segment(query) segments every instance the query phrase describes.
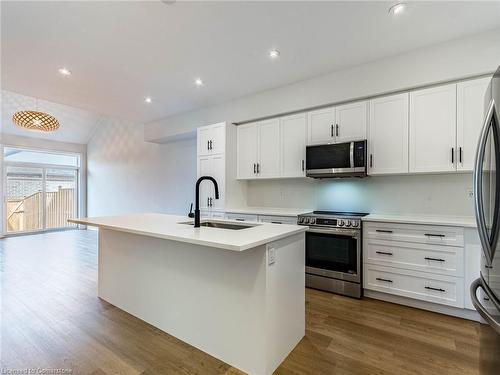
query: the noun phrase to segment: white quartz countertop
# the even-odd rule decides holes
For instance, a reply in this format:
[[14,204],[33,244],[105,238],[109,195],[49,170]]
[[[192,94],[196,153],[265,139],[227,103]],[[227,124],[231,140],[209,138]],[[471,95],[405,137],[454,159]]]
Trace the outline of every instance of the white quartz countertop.
[[419,215],[415,214],[407,215],[381,214],[370,214],[362,218],[363,221],[376,222],[387,222],[400,223],[417,224],[440,225],[464,227],[468,227],[472,228],[476,227],[476,222],[473,216],[426,215],[425,214]]
[[[252,227],[239,230],[235,230],[205,227],[195,228],[191,225],[182,224],[180,223],[194,221],[188,217],[153,213],[146,213],[142,214],[136,214],[90,218],[73,219],[69,222],[90,226],[170,240],[236,251],[242,251],[296,234],[304,232],[308,227],[294,225],[263,223],[244,223],[248,224],[257,224]],[[242,222],[218,219],[212,221],[242,224]],[[202,218],[202,222],[208,220]]]
[[226,208],[224,211],[227,213],[253,214],[258,215],[281,216],[286,216],[295,217],[302,214],[308,213],[313,211],[313,209],[284,208],[264,207],[247,207],[245,208]]

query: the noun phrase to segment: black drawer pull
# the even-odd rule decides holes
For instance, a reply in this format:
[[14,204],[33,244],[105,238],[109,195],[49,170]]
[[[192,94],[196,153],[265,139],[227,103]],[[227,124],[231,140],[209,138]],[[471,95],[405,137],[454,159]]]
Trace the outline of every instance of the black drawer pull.
[[270,223],[277,224],[282,224],[282,222],[277,221],[273,221]]
[[442,292],[447,292],[443,289],[439,288],[435,288],[426,286],[425,289],[437,291]]
[[393,233],[393,231],[391,230],[384,230],[376,229],[376,232],[383,233]]
[[245,221],[245,219],[241,218],[235,218],[236,221]]
[[388,255],[392,256],[393,254],[394,253],[380,251],[376,251],[377,254]]
[[389,279],[380,278],[376,278],[376,280],[380,281],[389,282],[387,283],[392,283],[393,281]]
[[444,259],[436,258],[426,257],[423,259],[431,261],[445,262],[445,260]]
[[443,238],[446,236],[443,234],[437,234],[425,233],[425,236],[432,237],[436,237]]

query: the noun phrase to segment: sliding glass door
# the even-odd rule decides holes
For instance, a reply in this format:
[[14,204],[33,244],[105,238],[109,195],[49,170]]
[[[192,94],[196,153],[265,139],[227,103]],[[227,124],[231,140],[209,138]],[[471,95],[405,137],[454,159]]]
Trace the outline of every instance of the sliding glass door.
[[5,148],[4,157],[5,197],[5,233],[10,234],[17,234],[76,227],[76,225],[68,223],[68,219],[78,217],[78,204],[79,194],[78,189],[79,157],[74,155],[59,154],[28,150]]

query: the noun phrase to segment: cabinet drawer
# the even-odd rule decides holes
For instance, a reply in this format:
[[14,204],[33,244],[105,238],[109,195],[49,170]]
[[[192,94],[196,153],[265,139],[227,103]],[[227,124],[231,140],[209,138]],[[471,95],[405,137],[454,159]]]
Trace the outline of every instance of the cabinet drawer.
[[256,215],[248,214],[228,213],[227,212],[226,217],[227,219],[239,221],[254,221],[254,222],[258,221],[258,216]]
[[445,275],[455,276],[460,277],[464,277],[463,258],[463,248],[459,247],[403,242],[381,240],[370,238],[366,238],[364,242],[364,262],[384,266],[388,266]]
[[367,222],[363,224],[364,226],[364,237],[369,238],[385,240],[442,245],[463,247],[464,243],[464,239],[463,228],[457,227],[438,226],[389,223]]
[[297,224],[297,217],[267,215],[259,215],[259,222],[269,223],[282,224]]
[[372,265],[364,264],[364,288],[381,292],[422,300],[429,302],[442,304],[456,307],[463,308],[464,304],[464,285],[463,278],[451,277],[452,276],[433,275],[430,277],[426,273]]

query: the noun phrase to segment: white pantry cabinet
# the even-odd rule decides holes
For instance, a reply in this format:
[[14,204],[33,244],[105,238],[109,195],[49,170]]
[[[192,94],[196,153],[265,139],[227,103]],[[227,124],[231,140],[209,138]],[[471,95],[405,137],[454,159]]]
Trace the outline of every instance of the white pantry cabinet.
[[265,178],[280,177],[280,119],[273,119],[260,122],[237,126],[237,173],[238,179]]
[[308,144],[312,145],[314,144],[339,143],[366,139],[368,112],[367,114],[368,102],[362,101],[338,106],[325,108],[309,112],[308,115]]
[[225,158],[224,154],[219,154],[215,155],[203,156],[198,157],[198,172],[197,170],[198,177],[205,176],[212,176],[218,182],[219,195],[219,199],[215,199],[215,192],[214,185],[209,181],[202,181],[200,185],[200,209],[204,210],[210,213],[212,210],[219,211],[224,209],[225,195]]
[[491,97],[491,88],[489,85],[491,81],[491,77],[464,81],[457,84],[457,144],[458,156],[457,171],[472,171],[474,162],[476,147],[486,111]]
[[430,172],[448,172],[455,171],[457,158],[456,145],[456,84],[449,84],[410,92],[409,169],[409,173]]
[[225,149],[225,139],[226,127],[225,123],[219,123],[217,124],[201,127],[197,129],[197,141],[198,155],[208,155],[213,154],[224,153]]
[[367,124],[368,112],[367,113],[368,106],[368,102],[364,101],[346,104],[336,107],[335,141],[336,143],[349,142],[355,140],[362,140],[366,139]]
[[368,174],[372,175],[385,174],[399,174],[408,173],[408,115],[409,93],[400,94],[382,97],[371,100],[369,106],[370,110],[368,132]]
[[305,155],[306,147],[307,125],[307,117],[305,113],[298,114],[284,117],[281,118],[281,177],[305,177]]

